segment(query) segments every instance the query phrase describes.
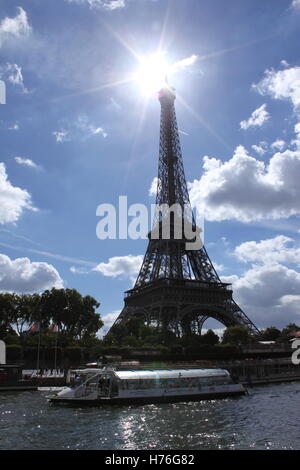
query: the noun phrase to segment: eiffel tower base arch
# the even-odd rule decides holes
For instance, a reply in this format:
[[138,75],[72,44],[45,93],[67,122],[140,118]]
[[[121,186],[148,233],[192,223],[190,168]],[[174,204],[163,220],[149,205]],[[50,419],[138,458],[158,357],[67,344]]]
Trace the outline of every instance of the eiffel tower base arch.
[[142,318],[146,325],[154,325],[161,331],[170,330],[178,336],[196,334],[201,335],[203,324],[209,317],[218,321],[226,327],[238,325],[245,327],[256,335],[258,330],[234,301],[230,284],[206,282],[194,280],[182,280],[160,279],[142,288],[134,288],[126,292],[125,305],[115,324],[123,322],[133,317]]

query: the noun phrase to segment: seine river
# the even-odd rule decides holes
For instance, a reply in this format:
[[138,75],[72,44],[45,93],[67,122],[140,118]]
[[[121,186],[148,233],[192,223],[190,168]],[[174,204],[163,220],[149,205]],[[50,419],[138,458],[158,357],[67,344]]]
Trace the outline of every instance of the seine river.
[[300,428],[298,411],[300,403],[300,382],[253,387],[249,395],[241,397],[198,402],[154,405],[98,408],[67,408],[51,406],[47,401],[48,392],[43,391],[21,392],[1,392],[0,397],[0,450],[62,450],[66,449],[77,450],[160,450],[243,449],[300,449]]

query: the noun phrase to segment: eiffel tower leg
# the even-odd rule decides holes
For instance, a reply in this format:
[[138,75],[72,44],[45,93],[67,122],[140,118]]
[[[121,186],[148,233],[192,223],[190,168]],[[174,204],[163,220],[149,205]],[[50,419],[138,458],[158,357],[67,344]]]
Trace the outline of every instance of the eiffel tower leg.
[[184,336],[191,336],[192,332],[191,328],[191,324],[190,320],[186,317],[185,318],[181,320],[181,324],[182,330]]
[[204,322],[210,317],[203,315],[200,317],[198,317],[198,334],[201,335],[202,333],[202,329]]

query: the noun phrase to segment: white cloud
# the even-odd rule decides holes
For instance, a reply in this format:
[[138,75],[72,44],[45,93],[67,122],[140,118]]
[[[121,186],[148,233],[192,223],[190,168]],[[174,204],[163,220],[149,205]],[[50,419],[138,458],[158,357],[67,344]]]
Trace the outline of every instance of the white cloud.
[[240,123],[240,127],[245,130],[246,130],[250,127],[261,127],[270,117],[270,115],[266,109],[266,104],[263,104],[262,106],[253,111],[253,112],[248,120],[241,121]]
[[106,138],[108,134],[103,128],[91,122],[87,115],[83,114],[78,116],[76,120],[72,122],[65,123],[64,127],[57,131],[51,132],[55,137],[57,142],[62,142],[69,141],[75,139],[79,139],[84,140],[96,135]]
[[268,164],[249,155],[243,146],[238,146],[232,158],[224,162],[215,158],[204,157],[203,174],[200,179],[189,183],[190,197],[193,206],[197,207],[200,213],[205,215],[206,219],[212,221],[218,221],[234,219],[244,222],[265,219],[287,218],[291,216],[300,214],[300,147],[294,151],[288,149],[281,153],[277,152],[270,159]]
[[284,67],[287,68],[291,65],[285,60],[281,60],[280,64]]
[[96,266],[93,270],[101,273],[105,276],[112,277],[125,276],[131,278],[136,275],[137,275],[140,269],[143,259],[143,255],[126,255],[128,256],[113,257],[109,258],[108,263],[101,263]]
[[7,17],[2,20],[0,24],[0,48],[4,41],[12,37],[23,38],[27,36],[31,33],[32,29],[29,23],[26,11],[22,8],[18,6],[18,12],[17,16],[12,18]]
[[31,195],[27,191],[22,189],[18,187],[13,186],[8,179],[4,163],[0,163],[0,224],[11,223],[15,222],[19,219],[22,214],[24,210],[37,210],[32,206]]
[[72,272],[74,274],[88,274],[90,273],[90,269],[89,271],[88,269],[79,267],[80,268],[73,266],[70,267],[70,272]]
[[21,157],[16,156],[18,157],[15,157],[15,160],[18,164],[31,167],[36,169],[40,167],[30,159]]
[[291,6],[293,8],[300,8],[300,0],[293,0]]
[[172,65],[170,68],[171,73],[174,72],[176,72],[180,70],[185,69],[195,64],[199,57],[199,56],[194,54],[190,56],[180,60],[172,64]]
[[18,258],[14,260],[3,254],[0,254],[0,291],[7,291],[19,293],[28,293],[40,291],[54,287],[59,288],[63,288],[63,282],[57,271],[53,266],[43,262],[32,262],[27,258]]
[[54,135],[56,139],[56,142],[63,142],[71,140],[69,136],[69,132],[63,129],[59,130],[61,131],[56,131],[52,132],[52,135]]
[[159,177],[154,177],[152,181],[151,185],[149,189],[149,196],[156,196],[157,192],[158,178]]
[[257,84],[253,84],[252,87],[258,91],[262,95],[269,95],[276,99],[285,99],[290,101],[293,105],[295,110],[298,110],[300,105],[300,66],[296,66],[282,70],[277,71],[273,69],[267,70],[265,71],[264,78]]
[[252,145],[251,147],[256,153],[260,155],[264,155],[267,151],[268,145],[266,142],[262,141],[257,145]]
[[300,122],[299,122],[295,125],[294,129],[296,136],[296,137],[300,144]]
[[235,300],[259,328],[274,325],[281,328],[291,322],[300,322],[300,293],[300,273],[284,265],[300,265],[300,243],[281,234],[271,239],[262,240],[258,242],[254,241],[245,242],[235,248],[234,253],[241,262],[254,263],[242,276],[222,276],[222,281],[232,283]]
[[278,139],[272,143],[271,146],[273,149],[281,151],[285,148],[286,144],[286,142],[285,141],[281,139]]
[[114,10],[125,7],[125,0],[67,0],[68,3],[87,4],[91,9],[96,8],[100,8],[113,11]]
[[283,235],[279,235],[271,239],[262,240],[258,242],[252,241],[245,242],[235,248],[234,252],[238,259],[244,262],[257,262],[271,265],[272,264],[282,263],[287,264],[295,264],[300,266],[300,244],[295,242],[292,238]]
[[218,264],[220,263],[213,262],[214,267],[217,272],[222,272],[226,269],[225,268],[223,264]]
[[17,122],[14,123],[10,122],[11,123],[5,122],[0,120],[0,129],[16,131],[20,129],[19,123]]
[[100,330],[100,336],[104,336],[108,331],[114,323],[115,321],[118,317],[120,313],[120,310],[116,310],[103,316],[100,318],[102,319],[104,323],[104,327]]
[[300,285],[300,273],[294,270],[288,268],[280,264],[255,265],[239,278],[238,276],[222,277],[223,282],[232,282],[234,297],[237,302],[254,323],[260,328],[262,328],[273,325],[281,328],[292,322],[298,323],[300,320],[299,299]]
[[22,68],[16,64],[7,63],[5,66],[0,67],[0,77],[4,79],[6,81],[12,83],[12,84],[20,89],[22,93],[27,94],[29,93],[28,89],[25,87],[24,82],[22,71]]
[[8,130],[19,130],[20,128],[19,124],[17,123],[19,122],[17,122],[13,124],[8,127]]
[[24,85],[24,81],[22,73],[22,68],[16,64],[7,64],[8,79],[12,84],[20,87],[23,93],[28,93],[27,89]]

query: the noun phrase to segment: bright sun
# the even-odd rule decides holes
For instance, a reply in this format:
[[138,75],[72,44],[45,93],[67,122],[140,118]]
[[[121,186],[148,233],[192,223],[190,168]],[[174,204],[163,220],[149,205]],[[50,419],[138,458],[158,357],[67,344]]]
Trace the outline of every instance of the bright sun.
[[169,67],[162,53],[155,53],[150,56],[146,57],[142,57],[139,59],[140,63],[139,69],[135,75],[134,79],[137,81],[141,88],[142,93],[148,98],[156,93],[167,84],[167,76],[169,69]]

